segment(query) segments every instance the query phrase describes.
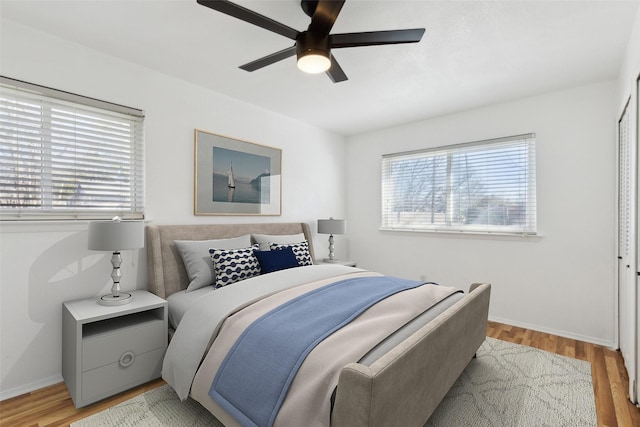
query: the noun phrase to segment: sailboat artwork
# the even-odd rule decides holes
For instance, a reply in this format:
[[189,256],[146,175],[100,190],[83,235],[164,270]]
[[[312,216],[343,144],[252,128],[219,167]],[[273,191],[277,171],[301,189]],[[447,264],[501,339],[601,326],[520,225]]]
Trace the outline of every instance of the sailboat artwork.
[[214,167],[213,175],[212,202],[218,202],[256,204],[268,203],[270,198],[270,174],[271,165],[269,157],[240,152],[223,148],[214,147],[213,151]]
[[195,192],[194,215],[226,214],[237,215],[245,214],[256,215],[281,215],[281,172],[282,154],[280,149],[251,143],[202,131],[195,130]]
[[228,175],[228,188],[235,188],[235,182],[233,172],[233,165],[231,161]]

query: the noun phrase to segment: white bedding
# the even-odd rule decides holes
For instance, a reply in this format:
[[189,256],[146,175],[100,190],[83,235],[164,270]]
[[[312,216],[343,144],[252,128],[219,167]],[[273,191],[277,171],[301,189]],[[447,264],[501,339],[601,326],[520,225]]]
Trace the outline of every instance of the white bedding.
[[178,326],[182,318],[190,306],[201,297],[215,290],[214,286],[211,285],[188,292],[184,290],[174,293],[167,298],[169,310],[169,321],[172,328],[177,329]]
[[210,292],[191,304],[189,309],[183,316],[177,329],[169,344],[163,363],[162,378],[173,387],[181,400],[187,400],[193,380],[202,360],[212,341],[216,336],[224,320],[230,315],[255,301],[279,291],[312,281],[322,280],[341,275],[365,271],[360,269],[338,265],[313,265],[279,271],[245,280]]

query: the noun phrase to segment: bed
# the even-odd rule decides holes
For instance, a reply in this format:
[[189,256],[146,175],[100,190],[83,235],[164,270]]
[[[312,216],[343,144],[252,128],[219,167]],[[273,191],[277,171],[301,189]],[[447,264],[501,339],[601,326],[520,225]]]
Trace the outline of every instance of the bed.
[[[471,284],[468,294],[443,286],[417,283],[351,267],[315,264],[311,231],[307,223],[261,223],[257,224],[152,225],[146,227],[149,291],[169,300],[173,329],[163,368],[163,377],[183,400],[191,396],[227,426],[242,425],[409,426],[423,426],[485,339],[490,293],[490,284]],[[312,264],[251,276],[227,286],[221,280],[228,280],[223,270],[211,270],[212,277],[194,277],[194,255],[188,251],[202,250],[212,239],[222,247],[196,260],[205,262],[210,254],[223,266],[229,254],[247,254],[247,249],[291,261],[292,253],[297,264]],[[332,315],[321,325],[304,319],[325,319],[324,308],[330,306],[353,314]],[[265,338],[260,334],[277,330],[288,338]],[[218,288],[208,285],[189,290],[195,282],[205,283],[213,279]],[[304,327],[326,328],[314,335],[300,325],[314,323]],[[302,343],[288,337],[293,333],[301,335]],[[297,309],[294,300],[310,305]],[[378,295],[381,283],[385,290],[388,294]]]

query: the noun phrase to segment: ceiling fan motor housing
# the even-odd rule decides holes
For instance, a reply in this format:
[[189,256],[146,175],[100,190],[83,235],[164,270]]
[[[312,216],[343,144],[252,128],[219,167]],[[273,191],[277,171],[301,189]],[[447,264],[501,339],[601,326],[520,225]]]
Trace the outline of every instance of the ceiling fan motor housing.
[[296,41],[296,52],[298,60],[302,57],[311,54],[323,56],[330,60],[330,44],[328,35],[320,35],[307,31],[298,34]]

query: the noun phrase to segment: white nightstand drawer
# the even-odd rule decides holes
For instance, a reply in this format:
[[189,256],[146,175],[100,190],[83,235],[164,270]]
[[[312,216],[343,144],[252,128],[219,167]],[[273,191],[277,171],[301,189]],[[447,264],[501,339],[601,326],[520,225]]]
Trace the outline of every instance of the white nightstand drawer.
[[137,357],[152,350],[164,347],[166,330],[163,320],[153,319],[132,326],[124,327],[111,331],[93,335],[85,338],[82,343],[82,371],[86,372],[104,366],[118,363],[125,353],[130,352]]
[[123,367],[119,361],[108,365],[82,373],[82,401],[94,401],[111,395],[119,391],[126,390],[132,386],[151,380],[160,376],[163,357],[165,348],[161,348],[140,355],[136,355],[127,367]]

